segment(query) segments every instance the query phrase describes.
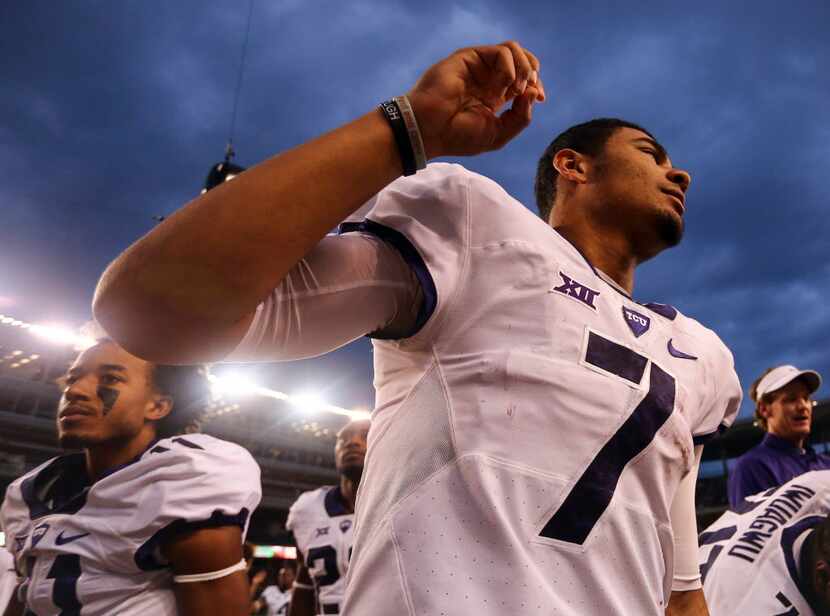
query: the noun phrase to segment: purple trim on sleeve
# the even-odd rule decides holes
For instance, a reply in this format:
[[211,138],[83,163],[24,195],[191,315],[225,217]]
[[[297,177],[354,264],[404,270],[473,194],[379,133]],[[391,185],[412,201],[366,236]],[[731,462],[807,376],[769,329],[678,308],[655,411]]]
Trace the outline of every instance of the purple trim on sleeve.
[[[413,330],[401,338],[408,338],[418,333],[435,311],[437,304],[437,290],[433,279],[422,257],[415,247],[405,235],[394,229],[371,220],[367,219],[357,223],[350,222],[341,224],[338,230],[340,234],[352,232],[365,232],[374,235],[389,244],[396,249],[415,274],[421,286],[424,298],[423,303],[419,310]],[[388,339],[381,335],[369,334],[369,337],[379,339]]]
[[717,429],[711,432],[698,435],[693,435],[693,442],[695,446],[701,445],[705,445],[713,439],[723,433],[729,427],[723,424],[722,423]]
[[136,550],[134,557],[134,561],[139,568],[145,571],[159,570],[168,567],[167,563],[160,562],[157,557],[161,548],[170,541],[181,534],[207,528],[216,528],[224,526],[238,526],[244,530],[250,511],[244,507],[238,514],[233,515],[227,514],[217,509],[211,515],[209,519],[197,521],[187,521],[183,519],[176,520],[159,530]]

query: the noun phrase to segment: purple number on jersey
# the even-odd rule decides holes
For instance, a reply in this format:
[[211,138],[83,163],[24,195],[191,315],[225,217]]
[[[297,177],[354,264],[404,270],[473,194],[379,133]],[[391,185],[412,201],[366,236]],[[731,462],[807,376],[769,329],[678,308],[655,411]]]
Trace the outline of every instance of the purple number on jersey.
[[[658,431],[673,412],[676,392],[675,379],[652,362],[648,393],[588,466],[558,509],[540,532],[540,536],[582,545],[585,540],[611,501],[621,474],[627,464],[650,444]],[[648,362],[647,358],[626,347],[606,339],[591,331],[586,350],[585,361],[601,369],[636,384],[640,383]]]

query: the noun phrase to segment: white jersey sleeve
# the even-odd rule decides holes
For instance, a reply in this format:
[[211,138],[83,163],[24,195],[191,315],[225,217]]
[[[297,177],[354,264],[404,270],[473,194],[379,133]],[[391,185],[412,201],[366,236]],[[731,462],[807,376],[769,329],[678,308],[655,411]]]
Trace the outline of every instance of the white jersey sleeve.
[[712,616],[732,616],[736,614],[786,614],[804,616],[819,616],[822,612],[811,602],[810,593],[799,571],[800,550],[809,532],[830,515],[830,470],[810,472],[795,478],[781,486],[748,498],[736,511],[728,511],[701,533],[699,558],[707,605]]
[[701,410],[692,429],[696,444],[702,444],[731,426],[737,416],[742,398],[742,390],[735,370],[733,356],[731,352],[712,331],[704,328],[695,322],[715,352],[707,355],[708,387],[704,390],[709,394],[701,404]]
[[223,360],[228,362],[295,359],[315,356],[330,351],[366,334],[383,331],[387,336],[403,336],[413,329],[421,302],[421,289],[413,272],[395,249],[378,237],[365,233],[345,233],[337,236],[327,236],[287,274],[285,278],[258,306],[247,332],[236,348]]
[[162,546],[184,531],[208,527],[235,525],[246,531],[250,515],[261,498],[259,467],[248,452],[239,446],[206,435],[194,434],[159,440],[138,458],[84,487],[83,482],[64,499],[51,496],[49,485],[70,485],[85,476],[83,454],[70,454],[50,461],[9,485],[0,515],[19,569],[26,575],[26,607],[40,616],[57,616],[75,608],[87,616],[109,615],[136,616],[142,615],[175,616],[176,610],[170,569],[162,554]]
[[12,555],[4,548],[0,546],[0,614],[3,614],[17,586],[18,579]]
[[142,472],[146,473],[144,482],[135,486],[136,492],[141,494],[141,501],[135,501],[139,511],[128,518],[114,518],[111,523],[135,548],[135,562],[142,568],[152,569],[168,566],[159,551],[162,545],[184,531],[218,526],[239,526],[243,532],[243,542],[251,515],[261,500],[261,486],[259,466],[248,451],[239,445],[201,434],[174,437],[160,441],[144,456]]

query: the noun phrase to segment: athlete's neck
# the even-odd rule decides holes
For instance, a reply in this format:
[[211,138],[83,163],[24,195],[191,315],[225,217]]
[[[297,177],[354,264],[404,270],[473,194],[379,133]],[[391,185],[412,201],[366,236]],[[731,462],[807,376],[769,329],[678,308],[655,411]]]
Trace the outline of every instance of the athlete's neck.
[[612,279],[630,295],[632,294],[634,279],[634,273],[638,260],[630,249],[627,241],[620,237],[609,234],[598,236],[595,230],[585,225],[575,225],[561,224],[553,227],[556,231],[577,248],[592,266],[600,270]]
[[340,491],[347,509],[349,513],[354,513],[357,488],[358,487],[356,483],[344,475],[340,475]]
[[88,447],[84,450],[86,461],[86,470],[90,481],[95,481],[108,472],[131,461],[145,451],[156,437],[155,430],[146,425],[139,434],[127,441],[121,440],[114,440]]

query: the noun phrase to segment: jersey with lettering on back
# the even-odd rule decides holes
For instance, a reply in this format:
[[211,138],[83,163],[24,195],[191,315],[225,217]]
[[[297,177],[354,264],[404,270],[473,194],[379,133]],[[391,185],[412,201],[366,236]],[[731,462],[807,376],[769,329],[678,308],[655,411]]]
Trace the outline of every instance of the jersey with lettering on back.
[[816,613],[805,598],[797,573],[801,545],[808,532],[830,515],[830,470],[810,472],[793,479],[782,486],[747,498],[737,511],[727,511],[700,535],[700,560],[706,598],[711,616],[731,616],[737,614],[785,614],[789,616],[812,616]]
[[238,525],[246,532],[249,517],[261,498],[260,469],[248,451],[239,446],[201,433],[159,440],[135,461],[113,471],[89,485],[85,485],[84,455],[72,454],[54,458],[13,482],[8,488],[0,515],[17,568],[27,577],[25,595],[28,609],[39,616],[54,616],[79,613],[88,616],[173,616],[177,614],[171,570],[161,553],[161,546],[177,533],[195,527]]
[[322,613],[335,614],[340,612],[345,590],[353,539],[354,514],[347,512],[339,487],[326,486],[301,494],[290,509],[285,528],[292,531],[298,548],[302,554],[314,580]]
[[374,234],[395,245],[417,273],[425,294],[424,324],[416,334],[404,340],[374,340],[376,408],[357,506],[357,524],[345,611],[351,616],[450,613],[548,615],[620,614],[663,615],[670,590],[673,570],[673,540],[669,511],[678,483],[694,464],[693,444],[732,422],[741,396],[730,352],[714,333],[665,304],[638,305],[595,270],[570,243],[490,180],[456,165],[434,164],[415,176],[398,180],[378,194],[365,222],[340,229]]

